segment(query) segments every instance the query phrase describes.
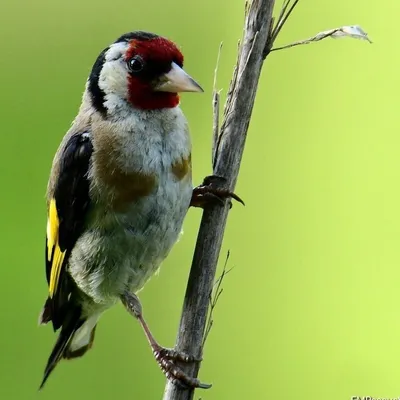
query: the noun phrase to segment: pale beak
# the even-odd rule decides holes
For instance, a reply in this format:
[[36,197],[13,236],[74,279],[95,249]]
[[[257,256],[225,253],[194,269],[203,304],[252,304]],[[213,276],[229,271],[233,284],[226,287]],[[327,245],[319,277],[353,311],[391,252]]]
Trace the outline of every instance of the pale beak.
[[176,93],[181,92],[203,92],[203,90],[198,83],[193,80],[183,69],[179,67],[176,63],[172,62],[170,71],[162,76],[161,82],[157,84],[154,88],[155,91],[168,92]]

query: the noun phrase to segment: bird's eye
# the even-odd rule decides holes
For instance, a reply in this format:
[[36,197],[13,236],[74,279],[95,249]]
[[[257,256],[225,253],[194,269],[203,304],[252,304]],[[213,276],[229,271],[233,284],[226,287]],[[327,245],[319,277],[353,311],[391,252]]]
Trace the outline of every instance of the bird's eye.
[[127,61],[128,67],[131,72],[136,73],[137,73],[143,70],[144,66],[144,62],[142,58],[140,56],[136,56]]

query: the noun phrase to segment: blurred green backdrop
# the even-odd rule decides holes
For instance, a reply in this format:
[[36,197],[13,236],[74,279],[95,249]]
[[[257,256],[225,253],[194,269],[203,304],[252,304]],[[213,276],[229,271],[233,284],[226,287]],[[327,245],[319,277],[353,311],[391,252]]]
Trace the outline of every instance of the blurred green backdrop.
[[[302,0],[276,44],[285,44],[343,24],[361,24],[369,33],[374,44],[348,39],[340,41],[332,40],[271,54],[262,76],[237,189],[246,202],[246,207],[235,206],[230,214],[221,261],[230,248],[233,271],[226,279],[199,377],[214,384],[213,389],[196,394],[203,399],[349,399],[353,396],[400,397],[400,298],[400,117],[398,106],[400,59],[397,28],[400,2],[363,0],[326,2],[317,0]],[[47,291],[44,273],[45,189],[52,156],[77,110],[85,81],[96,55],[123,32],[142,28],[167,36],[180,44],[186,57],[186,69],[207,90],[204,95],[184,95],[182,105],[190,122],[194,146],[194,176],[197,183],[210,171],[211,94],[213,73],[219,42],[224,41],[218,84],[226,93],[242,28],[243,1],[206,0],[189,2],[182,0],[159,1],[89,0],[1,0],[0,7],[1,58],[0,71],[1,145],[0,149],[1,211],[1,328],[0,399],[160,399],[165,381],[154,361],[138,324],[119,305],[106,314],[99,324],[94,349],[80,360],[60,364],[43,392],[37,392],[45,363],[55,339],[50,327],[37,328],[37,318]],[[201,212],[193,209],[186,218],[185,233],[159,273],[141,294],[146,316],[160,342],[169,347],[174,343],[192,253]]]

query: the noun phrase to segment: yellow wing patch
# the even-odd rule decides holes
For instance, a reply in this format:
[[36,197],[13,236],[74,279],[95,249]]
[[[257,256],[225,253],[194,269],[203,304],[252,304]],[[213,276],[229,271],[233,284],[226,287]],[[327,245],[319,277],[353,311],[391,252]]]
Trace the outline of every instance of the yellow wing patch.
[[49,285],[49,294],[52,298],[57,289],[62,265],[63,263],[66,251],[62,252],[59,246],[58,238],[59,234],[59,221],[55,199],[51,199],[49,207],[48,215],[47,230],[47,256],[49,263],[51,260],[51,269]]

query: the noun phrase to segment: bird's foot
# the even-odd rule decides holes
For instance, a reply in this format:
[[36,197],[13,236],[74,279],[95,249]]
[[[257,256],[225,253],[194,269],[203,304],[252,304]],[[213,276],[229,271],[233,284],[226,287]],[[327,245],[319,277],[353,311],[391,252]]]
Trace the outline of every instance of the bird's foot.
[[157,345],[152,346],[154,356],[161,369],[167,378],[175,384],[182,386],[182,387],[207,389],[212,386],[209,384],[201,383],[199,379],[191,377],[175,364],[178,362],[183,362],[188,363],[201,361],[201,360],[182,352],[179,352],[173,349],[165,348],[162,347],[157,344]]
[[207,389],[211,387],[211,385],[202,383],[196,378],[191,377],[180,368],[177,365],[178,362],[189,363],[202,361],[199,359],[182,352],[160,346],[152,334],[143,316],[141,303],[137,295],[126,291],[121,297],[121,301],[129,312],[138,320],[142,327],[150,345],[156,360],[166,377],[172,382],[185,388],[200,388]]
[[[239,202],[244,205],[244,203],[242,199],[234,193],[228,190],[221,187],[225,182],[226,184],[226,179],[222,177],[214,175],[210,175],[205,178],[202,184],[193,189],[192,197],[191,201],[190,206],[204,208],[210,205],[216,204],[225,205],[225,199],[233,199]],[[232,207],[232,203],[230,203],[230,207]]]

